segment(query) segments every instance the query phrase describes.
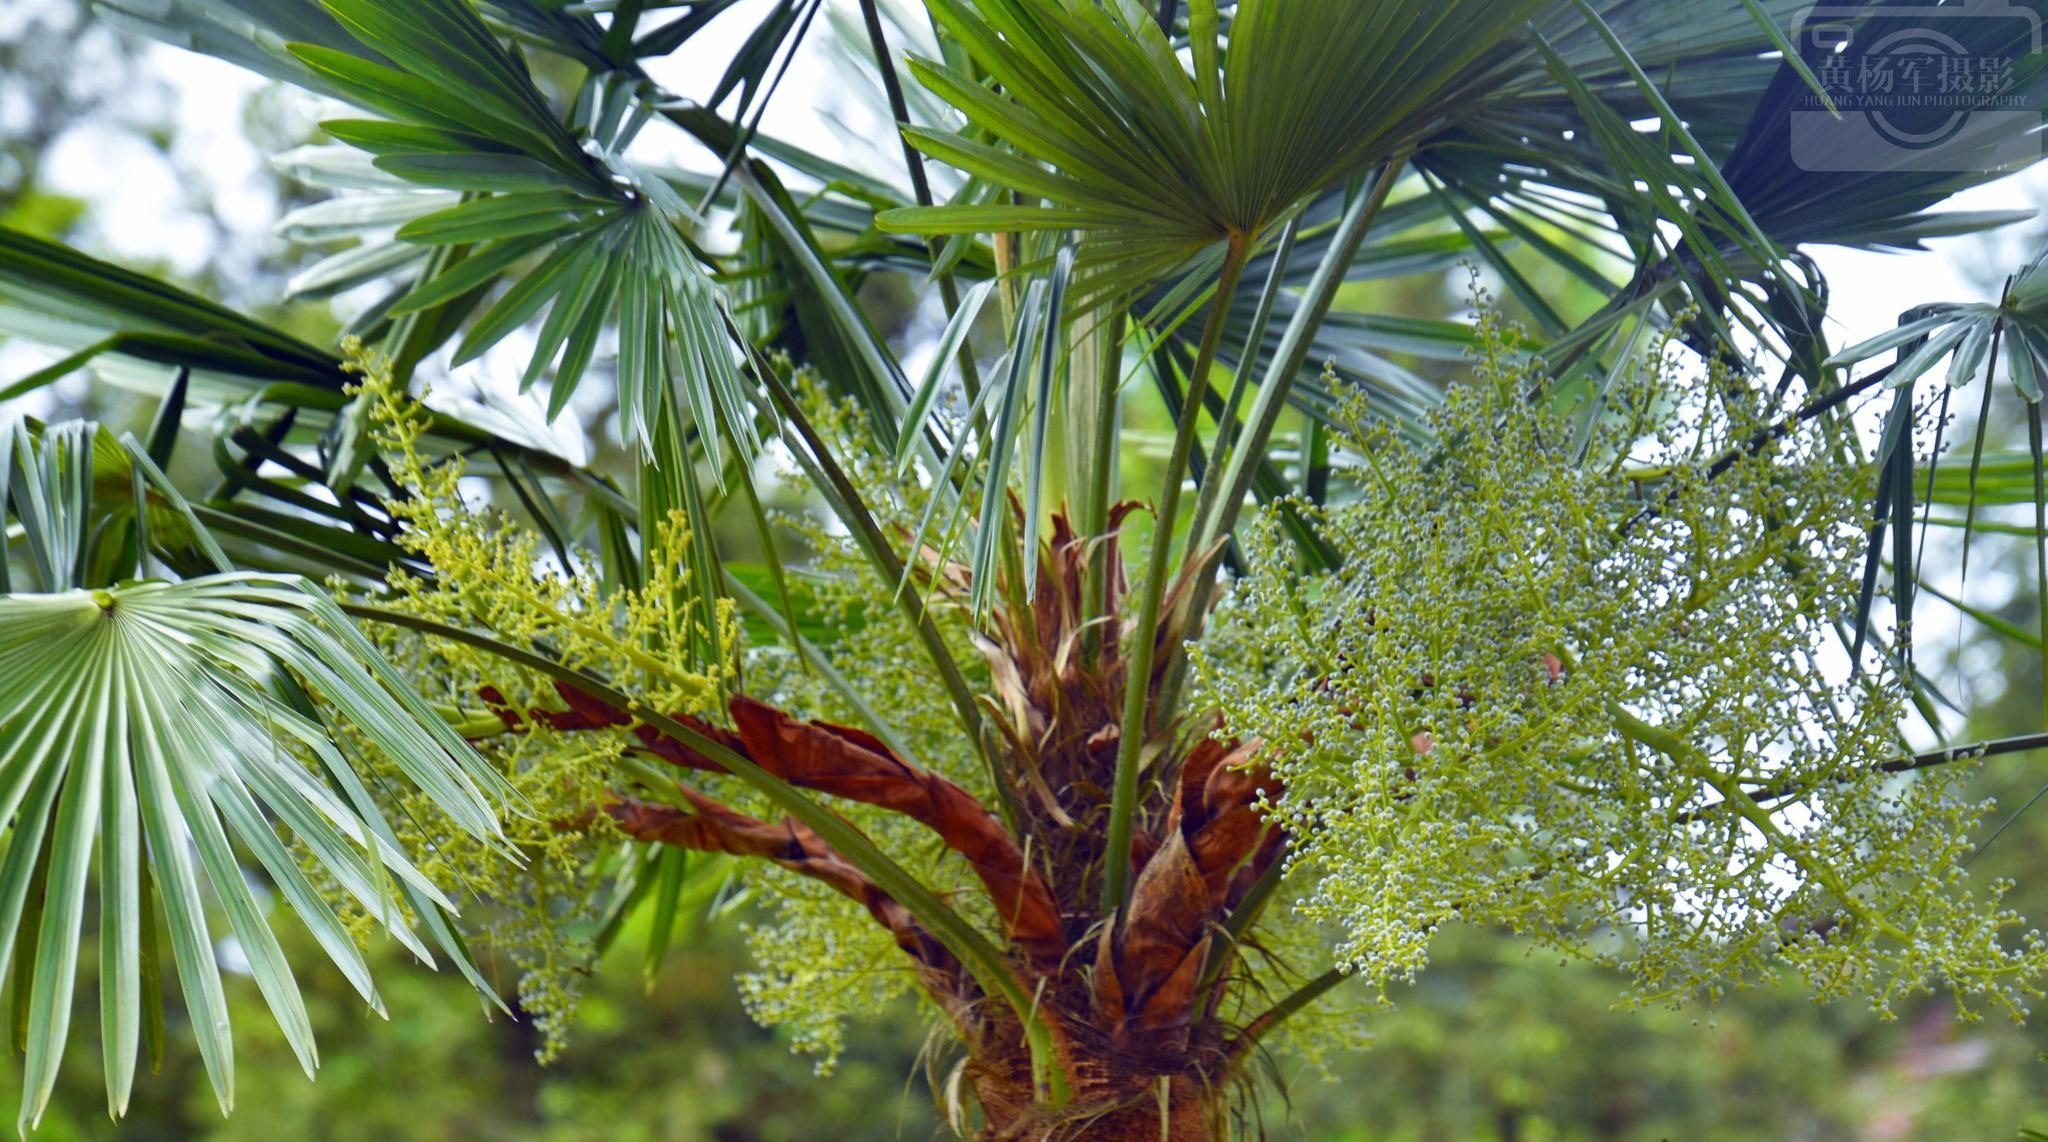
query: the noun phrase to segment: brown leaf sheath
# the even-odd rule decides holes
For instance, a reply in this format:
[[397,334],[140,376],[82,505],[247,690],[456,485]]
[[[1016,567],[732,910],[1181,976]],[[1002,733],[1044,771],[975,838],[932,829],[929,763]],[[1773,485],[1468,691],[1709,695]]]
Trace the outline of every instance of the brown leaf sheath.
[[1104,940],[1096,962],[1098,1021],[1113,1031],[1180,1042],[1192,1021],[1198,981],[1208,954],[1210,925],[1223,914],[1247,871],[1253,875],[1278,855],[1282,835],[1262,818],[1258,808],[1261,796],[1276,796],[1280,789],[1265,767],[1249,763],[1259,744],[1230,745],[1205,738],[1191,749],[1184,762],[1177,796],[1161,846],[1144,862],[1134,888],[1121,940]]
[[692,850],[764,859],[820,882],[861,904],[877,922],[890,931],[899,947],[916,963],[924,987],[947,1008],[972,1000],[957,960],[896,901],[803,825],[790,819],[774,825],[731,809],[690,789],[681,789],[693,811],[629,798],[620,799],[605,807],[608,814],[624,833],[637,839]]
[[995,903],[1010,938],[1040,963],[1055,964],[1067,950],[1059,909],[1053,895],[999,819],[966,790],[944,777],[904,762],[875,737],[857,729],[820,722],[799,723],[778,709],[739,695],[729,705],[746,754],[793,784],[904,813],[934,830],[950,848],[967,859]]
[[[946,778],[901,760],[882,742],[861,730],[824,722],[800,722],[775,707],[745,696],[734,696],[728,705],[737,733],[680,714],[677,719],[800,788],[900,812],[931,828],[950,849],[966,858],[996,906],[1010,938],[1043,968],[1056,965],[1067,949],[1059,909],[1050,890],[998,819],[969,792]],[[629,725],[633,719],[609,705],[567,686],[556,685],[569,712],[533,711],[557,730]],[[722,766],[643,724],[633,731],[646,748],[674,765],[709,772],[724,772]]]

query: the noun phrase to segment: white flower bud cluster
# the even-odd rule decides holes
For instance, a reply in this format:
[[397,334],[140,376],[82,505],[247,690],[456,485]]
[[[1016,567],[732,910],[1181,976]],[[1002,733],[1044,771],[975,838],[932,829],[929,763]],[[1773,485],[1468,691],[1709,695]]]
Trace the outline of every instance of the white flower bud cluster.
[[1893,677],[1850,670],[1838,629],[1854,615],[1867,540],[1864,472],[1848,420],[1816,419],[1773,434],[1747,377],[1723,367],[1683,369],[1664,345],[1614,385],[1595,433],[1529,399],[1538,373],[1490,317],[1476,383],[1456,388],[1423,445],[1371,427],[1364,405],[1351,406],[1342,489],[1310,517],[1344,562],[1335,573],[1306,573],[1269,521],[1199,663],[1206,690],[1237,736],[1259,738],[1288,791],[1272,812],[1291,829],[1299,912],[1335,933],[1335,960],[1382,985],[1422,969],[1435,931],[1457,920],[1506,927],[1558,952],[1623,968],[1635,1002],[1705,999],[1795,970],[1824,998],[1860,993],[1885,1015],[1899,995],[1945,983],[1971,1011],[1985,1004],[2022,1016],[2048,961],[2048,946],[1999,903],[2004,887],[1973,891],[1960,869],[1983,808],[1959,797],[1969,764],[1898,775],[1905,694]]

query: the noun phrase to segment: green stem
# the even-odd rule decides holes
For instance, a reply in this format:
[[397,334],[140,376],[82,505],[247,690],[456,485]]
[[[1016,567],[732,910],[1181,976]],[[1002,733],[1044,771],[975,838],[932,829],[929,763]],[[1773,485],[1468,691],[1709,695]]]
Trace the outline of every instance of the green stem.
[[[1407,154],[1402,152],[1381,169],[1369,191],[1358,195],[1344,214],[1302,302],[1289,323],[1248,415],[1252,426],[1229,456],[1228,467],[1211,473],[1210,483],[1218,490],[1207,516],[1197,516],[1188,541],[1189,554],[1207,550],[1234,529],[1237,515],[1265,456],[1268,442],[1317,332],[1343,285],[1350,265],[1406,166]],[[1196,569],[1189,602],[1190,639],[1197,634],[1213,592],[1216,562]],[[1177,647],[1171,651],[1158,705],[1162,716],[1170,716],[1178,706],[1186,675],[1186,658]],[[1240,370],[1251,366],[1248,360],[1240,362]]]
[[[921,155],[900,130],[910,125],[907,101],[887,43],[876,0],[861,0],[862,17],[892,117],[899,126],[899,140],[917,204],[926,208],[935,204],[926,168]],[[970,401],[978,394],[981,382],[971,346],[964,339],[957,357],[963,384]],[[937,276],[945,313],[950,321],[960,306],[960,294],[954,274],[949,270]],[[927,239],[927,247],[936,267],[944,246],[938,237]]]
[[1305,361],[1315,335],[1335,301],[1352,261],[1405,169],[1407,156],[1404,152],[1389,162],[1378,174],[1369,192],[1359,195],[1344,214],[1304,298],[1290,322],[1248,416],[1253,428],[1234,451],[1221,484],[1213,518],[1197,521],[1205,545],[1232,529],[1279,415]]
[[316,561],[336,569],[373,581],[381,580],[390,570],[389,564],[381,565],[308,540],[304,540],[203,504],[193,504],[193,514],[211,529],[254,540],[285,553]]
[[[1109,534],[1109,517],[1115,490],[1117,451],[1120,438],[1119,410],[1124,336],[1128,315],[1120,306],[1111,316],[1101,319],[1091,334],[1095,354],[1090,422],[1081,428],[1090,436],[1092,446],[1084,479],[1076,481],[1083,495],[1077,531],[1096,542],[1089,556],[1083,596],[1084,613],[1092,620],[1107,616],[1109,605],[1109,569],[1116,538]],[[1105,624],[1091,625],[1083,637],[1088,660],[1093,661],[1099,654],[1104,640]]]
[[[1103,915],[1121,917],[1129,891],[1130,853],[1151,696],[1150,684],[1161,610],[1182,489],[1199,426],[1202,404],[1198,398],[1183,402],[1160,498],[1135,633],[1125,673],[1125,697],[1112,803],[1104,860]],[[1231,234],[1190,383],[1191,390],[1199,391],[1207,382],[1250,247],[1248,236]]]
[[[2036,598],[2044,601],[2039,603],[2041,639],[2044,645],[2048,645],[2048,472],[2044,472],[2043,422],[2040,401],[2032,401],[2027,404],[2029,441],[2033,470],[2033,500],[2035,531],[2035,580]],[[2044,675],[2044,687],[2048,687],[2048,675]]]
[[478,649],[558,681],[614,707],[724,768],[812,831],[902,905],[966,966],[981,987],[1012,1005],[1025,1029],[1036,1077],[1052,1103],[1065,1103],[1071,1092],[1058,1060],[1053,1029],[998,948],[923,883],[883,852],[855,826],[778,777],[713,738],[582,671],[482,633],[375,606],[344,603],[343,610],[355,618],[404,628]]
[[[1265,341],[1279,293],[1285,284],[1285,278],[1302,225],[1302,216],[1298,212],[1284,229],[1243,346],[1230,393],[1219,421],[1211,457],[1212,475],[1202,483],[1193,518],[1198,524],[1211,517],[1218,495],[1219,479],[1229,456],[1233,453],[1242,407],[1255,371],[1259,350]],[[1192,557],[1196,550],[1193,544],[1198,535],[1192,532],[1186,556]]]

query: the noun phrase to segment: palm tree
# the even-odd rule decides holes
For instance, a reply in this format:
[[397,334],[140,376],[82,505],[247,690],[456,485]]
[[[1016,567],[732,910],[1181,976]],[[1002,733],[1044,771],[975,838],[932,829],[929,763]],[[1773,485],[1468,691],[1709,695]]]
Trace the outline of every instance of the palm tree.
[[[993,1138],[1219,1138],[1248,1113],[1262,1054],[1354,977],[1365,994],[1423,967],[1430,932],[1462,918],[1628,969],[1637,1000],[1699,998],[1786,970],[1884,1004],[1930,982],[2021,1012],[2048,955],[1961,872],[1981,808],[1956,791],[1968,762],[2040,740],[1910,751],[1904,713],[1939,700],[1910,646],[1914,599],[1947,581],[1947,535],[1986,532],[1979,506],[2031,504],[2045,574],[2039,378],[2048,365],[2048,272],[2035,262],[1994,306],[1937,305],[1846,351],[1832,347],[1814,243],[1892,249],[2019,220],[1931,209],[1994,170],[2008,137],[1974,139],[1942,169],[1809,173],[1788,160],[1788,123],[1825,83],[1787,38],[1793,0],[1163,0],[926,0],[929,26],[864,0],[850,33],[902,138],[900,182],[764,136],[759,116],[823,0],[777,0],[704,105],[673,97],[651,75],[732,0],[100,0],[107,19],[358,107],[286,164],[336,195],[288,219],[288,233],[359,241],[302,274],[298,294],[376,293],[335,350],[44,239],[0,230],[0,323],[67,355],[0,393],[13,400],[80,370],[157,399],[146,439],[85,423],[17,422],[0,478],[10,529],[0,572],[0,947],[26,1020],[26,1125],[51,1096],[95,876],[109,1108],[128,1104],[140,1043],[164,1035],[160,931],[216,1092],[229,1104],[233,1061],[212,934],[225,922],[309,1073],[316,1053],[291,972],[244,868],[252,863],[373,1006],[360,940],[371,925],[496,995],[463,933],[507,946],[527,971],[518,1002],[559,1032],[577,973],[636,915],[659,957],[676,914],[728,868],[779,902],[750,1000],[828,1050],[836,1017],[900,986],[921,994],[959,1062],[934,1085],[958,1129]],[[551,421],[601,377],[619,438],[588,463],[566,457],[529,418],[412,397],[517,334]],[[2004,366],[2027,407],[2031,454],[1991,453],[1982,424],[1966,477],[1912,431],[1945,422],[1949,390]],[[1464,260],[1487,267],[1528,329],[1373,311],[1382,284]],[[934,294],[944,325],[917,368],[878,331],[861,286],[892,276]],[[2007,60],[2011,95],[2047,85],[2024,20],[1961,20],[1972,58]],[[708,150],[709,175],[646,161],[652,131]],[[1875,440],[1857,413],[1889,397]]]

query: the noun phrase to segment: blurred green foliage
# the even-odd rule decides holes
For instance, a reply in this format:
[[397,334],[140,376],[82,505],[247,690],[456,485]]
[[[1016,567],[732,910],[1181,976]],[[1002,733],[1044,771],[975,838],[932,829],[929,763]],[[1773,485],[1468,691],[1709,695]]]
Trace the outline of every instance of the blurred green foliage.
[[[919,1057],[924,1034],[909,1007],[884,1024],[854,1024],[839,1069],[823,1078],[742,1012],[731,978],[746,962],[731,918],[709,924],[675,950],[650,989],[641,988],[639,938],[623,938],[593,979],[568,1052],[552,1067],[533,1063],[538,1037],[518,1023],[488,1018],[458,979],[404,965],[386,948],[378,974],[392,1018],[378,1021],[331,970],[309,970],[303,982],[323,1052],[318,1081],[306,1082],[248,978],[230,980],[238,1053],[238,1109],[222,1120],[206,1089],[190,1039],[174,1020],[162,1072],[141,1079],[129,1119],[117,1126],[91,1109],[101,1102],[94,1035],[81,1034],[40,1142],[355,1142],[801,1142],[829,1123],[832,1138],[853,1142],[944,1138]],[[1330,1142],[1933,1142],[2012,1138],[2020,1124],[2048,1127],[2048,1070],[2038,1029],[1958,1024],[1941,998],[1887,1025],[1852,1004],[1817,1008],[1792,988],[1738,995],[1716,1011],[1610,1011],[1619,982],[1608,973],[1529,957],[1506,936],[1463,930],[1446,936],[1437,965],[1373,1022],[1374,1049],[1340,1057],[1333,1072],[1300,1071],[1263,1098],[1267,1138]],[[2048,857],[2048,816],[2006,835],[1991,853],[2015,865]],[[0,1104],[15,1097],[19,1065],[0,1068]],[[2026,785],[2017,770],[2000,784]]]
[[[208,1091],[196,1052],[174,1009],[161,1072],[141,1078],[129,1118],[117,1125],[92,1109],[102,1103],[94,1036],[77,1036],[58,1101],[36,1137],[41,1142],[260,1142],[376,1139],[397,1142],[791,1142],[812,1138],[817,1123],[834,1123],[835,1137],[858,1141],[932,1137],[936,1124],[921,1086],[908,1086],[923,1033],[908,1009],[897,1021],[853,1029],[848,1057],[827,1081],[743,1014],[731,978],[742,958],[736,929],[723,924],[674,949],[662,973],[643,990],[637,939],[623,940],[590,990],[570,1052],[552,1067],[537,1066],[531,1025],[487,1015],[460,978],[412,967],[402,949],[380,947],[378,975],[391,1019],[378,1020],[332,970],[307,970],[301,980],[322,1051],[318,1080],[308,1083],[246,976],[231,982],[231,1013],[237,1038],[237,1108],[223,1120]],[[18,1098],[19,1064],[0,1070],[0,1103]],[[310,943],[290,950],[315,963]]]

